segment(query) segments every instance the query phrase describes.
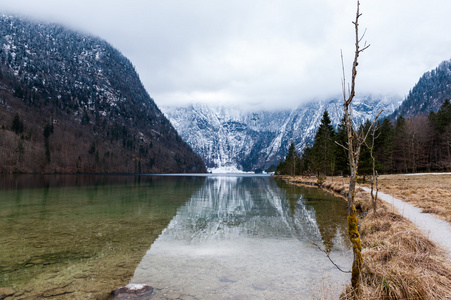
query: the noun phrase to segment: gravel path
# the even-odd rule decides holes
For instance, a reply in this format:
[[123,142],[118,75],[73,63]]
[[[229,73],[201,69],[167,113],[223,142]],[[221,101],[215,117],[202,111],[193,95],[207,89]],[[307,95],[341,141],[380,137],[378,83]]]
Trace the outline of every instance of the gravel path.
[[[385,193],[378,191],[378,197],[397,208],[400,214],[407,218],[423,231],[431,240],[435,242],[447,251],[449,256],[451,257],[451,226],[448,222],[438,219],[431,215],[426,213],[422,213],[421,209]],[[370,189],[365,187],[361,187],[364,191],[370,192]]]

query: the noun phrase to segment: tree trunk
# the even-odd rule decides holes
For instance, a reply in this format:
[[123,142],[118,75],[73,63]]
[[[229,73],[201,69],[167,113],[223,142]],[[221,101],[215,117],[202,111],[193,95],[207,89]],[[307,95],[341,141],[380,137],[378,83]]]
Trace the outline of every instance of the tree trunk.
[[[355,22],[353,22],[355,29],[355,52],[351,76],[351,84],[348,98],[346,95],[346,82],[343,74],[343,80],[342,84],[344,100],[344,114],[348,139],[347,144],[348,154],[348,158],[350,169],[350,179],[348,197],[348,215],[347,219],[348,225],[348,233],[352,246],[354,258],[353,259],[351,284],[354,298],[358,298],[360,278],[362,267],[363,258],[361,253],[362,249],[355,206],[355,189],[359,162],[360,150],[369,132],[368,131],[365,137],[359,137],[359,132],[354,129],[350,113],[350,106],[355,94],[355,81],[357,73],[358,60],[359,54],[370,46],[365,45],[362,49],[358,46],[363,36],[359,38],[358,25],[359,27],[358,20],[361,15],[359,11],[360,4],[357,0],[357,9]],[[369,130],[370,131],[374,123],[373,123]],[[344,65],[343,67],[343,72],[344,74]]]
[[348,134],[348,156],[350,167],[350,178],[348,196],[348,215],[347,220],[349,237],[352,244],[353,254],[353,259],[351,283],[353,290],[355,296],[358,293],[363,259],[361,253],[362,249],[361,244],[355,205],[355,188],[356,184],[358,163],[359,163],[360,146],[357,140],[355,147],[354,144],[352,121],[349,112],[349,105],[345,105],[345,116]]

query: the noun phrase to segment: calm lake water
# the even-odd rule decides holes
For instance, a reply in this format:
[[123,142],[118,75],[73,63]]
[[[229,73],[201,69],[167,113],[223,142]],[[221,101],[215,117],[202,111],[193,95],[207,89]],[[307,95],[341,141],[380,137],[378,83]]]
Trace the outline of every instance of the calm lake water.
[[155,287],[154,299],[304,299],[337,296],[350,275],[339,272],[318,247],[329,252],[334,261],[345,269],[350,269],[352,255],[346,232],[346,202],[320,190],[289,185],[267,176],[214,175],[194,176],[163,176],[22,175],[0,177],[0,287],[13,287],[18,296],[48,296],[76,298],[89,298],[102,297],[121,285],[129,283],[144,283]]

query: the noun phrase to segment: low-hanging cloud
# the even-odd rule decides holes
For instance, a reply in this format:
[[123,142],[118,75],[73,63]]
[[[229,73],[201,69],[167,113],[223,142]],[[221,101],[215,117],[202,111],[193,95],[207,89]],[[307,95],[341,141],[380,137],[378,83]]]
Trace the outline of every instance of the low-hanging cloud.
[[[147,90],[159,105],[182,105],[195,102],[243,105],[257,109],[278,109],[296,106],[304,101],[340,95],[342,72],[340,50],[344,54],[346,71],[350,71],[355,36],[352,22],[355,17],[356,1],[341,0],[223,1],[193,0],[144,1],[136,0],[95,1],[23,0],[8,1],[0,0],[0,9],[4,12],[27,16],[39,20],[61,23],[72,28],[93,34],[105,39],[127,56],[135,66]],[[451,8],[449,0],[413,1],[368,0],[361,2],[361,33],[367,28],[365,38],[372,46],[361,55],[357,87],[359,93],[396,94],[404,97],[423,73],[437,66],[440,62],[451,58],[451,36],[447,33],[451,20],[447,15]]]

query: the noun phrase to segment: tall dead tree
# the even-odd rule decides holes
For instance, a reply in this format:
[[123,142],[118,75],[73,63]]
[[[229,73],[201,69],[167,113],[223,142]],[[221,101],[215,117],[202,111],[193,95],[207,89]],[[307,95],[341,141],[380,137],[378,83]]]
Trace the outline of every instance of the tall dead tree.
[[355,95],[355,84],[357,73],[358,59],[360,54],[370,46],[366,44],[361,48],[360,44],[364,37],[365,33],[361,36],[359,34],[360,3],[361,2],[357,1],[357,8],[355,21],[353,22],[355,30],[355,50],[351,76],[351,84],[347,95],[346,90],[345,69],[344,71],[343,53],[341,56],[342,61],[343,77],[342,85],[344,104],[344,114],[348,139],[346,149],[348,153],[348,159],[350,170],[350,179],[348,197],[348,215],[347,219],[348,225],[348,232],[352,245],[354,258],[353,259],[351,283],[354,297],[357,297],[359,286],[363,259],[361,253],[362,249],[355,206],[355,193],[357,174],[360,156],[361,148],[367,138],[369,133],[380,113],[375,119],[366,133],[360,132],[354,128],[350,111],[352,101]]

